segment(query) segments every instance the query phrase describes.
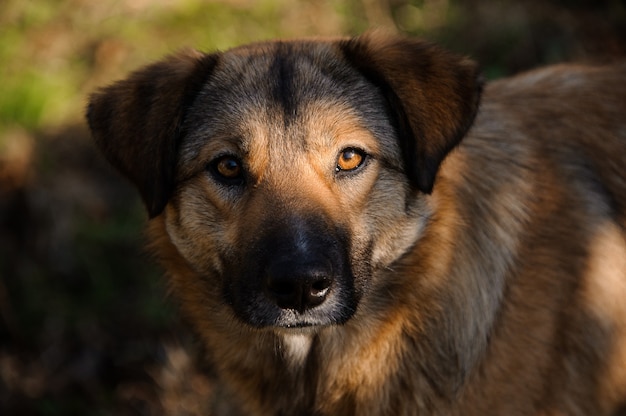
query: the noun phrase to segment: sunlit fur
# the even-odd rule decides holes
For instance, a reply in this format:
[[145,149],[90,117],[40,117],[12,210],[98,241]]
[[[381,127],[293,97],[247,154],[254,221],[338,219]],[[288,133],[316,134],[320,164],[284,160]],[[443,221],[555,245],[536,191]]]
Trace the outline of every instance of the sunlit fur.
[[[150,214],[149,243],[167,272],[172,293],[196,329],[224,387],[235,400],[215,406],[232,415],[459,415],[621,415],[626,411],[626,68],[561,65],[486,84],[482,92],[476,65],[425,42],[371,32],[359,38],[260,43],[210,55],[187,52],[145,68],[93,96],[88,117],[96,141],[110,161],[137,185]],[[263,263],[272,261],[273,249],[280,256],[332,258],[335,281],[325,302],[304,312],[277,308],[262,290]],[[243,186],[225,186],[206,167],[224,153],[240,158],[247,175]],[[342,149],[360,148],[370,156],[360,168],[345,176],[335,168]],[[292,243],[292,255],[281,247]]]

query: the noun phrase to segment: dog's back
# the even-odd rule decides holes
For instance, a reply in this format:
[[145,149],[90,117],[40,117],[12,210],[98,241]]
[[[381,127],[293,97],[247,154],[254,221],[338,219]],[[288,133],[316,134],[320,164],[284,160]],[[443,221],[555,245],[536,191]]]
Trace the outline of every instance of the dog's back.
[[[540,407],[547,414],[623,414],[626,403],[626,82],[626,65],[610,66],[559,65],[494,82],[485,88],[482,105],[473,128],[441,171],[444,183],[449,180],[460,197],[473,239],[467,246],[482,247],[475,261],[506,271],[506,285],[481,371],[474,376],[465,397],[473,404],[458,414],[533,414],[533,409]],[[524,398],[514,392],[525,391]],[[488,267],[484,273],[494,274]]]

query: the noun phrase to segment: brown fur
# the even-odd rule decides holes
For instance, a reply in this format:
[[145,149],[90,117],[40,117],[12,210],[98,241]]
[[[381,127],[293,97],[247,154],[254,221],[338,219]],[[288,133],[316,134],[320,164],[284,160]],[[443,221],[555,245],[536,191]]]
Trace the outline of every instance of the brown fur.
[[[167,271],[173,293],[203,339],[225,389],[238,398],[219,408],[230,414],[279,415],[622,415],[626,407],[626,67],[555,66],[486,85],[477,115],[481,85],[475,64],[420,41],[372,33],[353,39],[263,43],[209,55],[187,52],[148,67],[92,96],[88,117],[96,141],[110,161],[137,185],[150,213],[150,243]],[[302,279],[323,276],[331,287],[307,304],[287,289],[267,283],[277,275]],[[353,172],[335,172],[337,156],[350,147],[365,151],[366,161]],[[245,174],[231,183],[215,171],[224,154],[237,158]]]

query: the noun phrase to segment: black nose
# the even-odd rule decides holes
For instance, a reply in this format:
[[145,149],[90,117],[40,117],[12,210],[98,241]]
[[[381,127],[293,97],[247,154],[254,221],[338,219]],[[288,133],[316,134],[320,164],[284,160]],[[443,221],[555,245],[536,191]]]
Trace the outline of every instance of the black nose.
[[330,291],[333,283],[331,265],[324,262],[301,264],[297,262],[279,262],[271,265],[267,271],[265,286],[267,295],[282,309],[294,309],[301,313],[323,303]]

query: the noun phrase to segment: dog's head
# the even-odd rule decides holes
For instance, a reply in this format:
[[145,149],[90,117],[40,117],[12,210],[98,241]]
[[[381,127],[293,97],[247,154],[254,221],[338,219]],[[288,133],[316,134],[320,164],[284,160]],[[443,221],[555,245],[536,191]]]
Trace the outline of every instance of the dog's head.
[[242,322],[254,327],[288,327],[321,326],[345,322],[353,315],[378,269],[388,267],[416,242],[422,221],[421,195],[431,193],[439,166],[449,151],[457,145],[473,121],[481,90],[475,64],[421,41],[372,33],[357,38],[317,41],[268,42],[238,48],[222,53],[184,52],[147,67],[92,96],[87,115],[95,140],[111,163],[136,185],[153,220],[162,222],[164,236],[193,273],[195,281],[179,282],[174,291],[196,290],[206,294],[209,310],[230,309]]

